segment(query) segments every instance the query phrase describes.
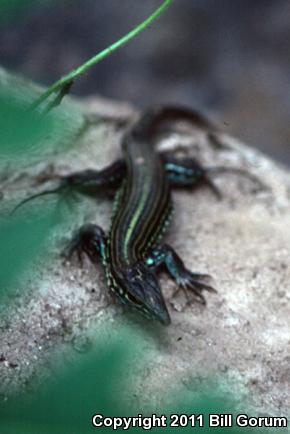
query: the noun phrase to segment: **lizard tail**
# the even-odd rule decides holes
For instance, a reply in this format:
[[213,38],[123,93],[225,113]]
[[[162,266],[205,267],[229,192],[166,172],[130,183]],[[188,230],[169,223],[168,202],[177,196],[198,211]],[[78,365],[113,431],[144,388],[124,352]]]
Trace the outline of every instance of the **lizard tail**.
[[130,135],[134,138],[135,135],[138,140],[142,139],[153,141],[158,135],[166,131],[171,127],[173,122],[185,122],[203,129],[211,131],[217,131],[218,127],[203,115],[197,111],[183,106],[160,106],[156,108],[150,109],[144,113],[130,132]]

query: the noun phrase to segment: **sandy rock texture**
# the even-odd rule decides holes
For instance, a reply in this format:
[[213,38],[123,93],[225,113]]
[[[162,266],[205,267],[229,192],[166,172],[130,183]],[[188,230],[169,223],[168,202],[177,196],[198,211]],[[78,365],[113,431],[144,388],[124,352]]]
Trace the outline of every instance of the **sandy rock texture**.
[[[290,266],[289,262],[290,240],[289,222],[290,210],[290,175],[286,170],[260,153],[222,132],[210,138],[207,131],[198,128],[177,126],[175,132],[162,140],[161,147],[165,149],[178,149],[182,154],[196,157],[205,165],[243,168],[258,177],[268,188],[260,189],[250,179],[230,173],[217,175],[213,180],[223,193],[223,199],[218,201],[208,188],[202,186],[193,192],[180,190],[173,193],[175,213],[166,241],[174,247],[192,271],[212,274],[218,294],[206,294],[207,303],[205,307],[195,303],[186,308],[182,295],[172,301],[175,286],[166,276],[162,276],[162,286],[172,319],[172,323],[167,329],[147,322],[136,323],[137,328],[148,327],[150,334],[144,345],[144,352],[153,350],[155,355],[147,369],[138,372],[136,384],[148,400],[156,384],[163,384],[171,378],[179,378],[182,386],[190,389],[195,382],[202,381],[208,372],[234,382],[242,395],[246,397],[256,410],[276,415],[288,413],[290,402]],[[86,198],[79,201],[75,215],[65,227],[57,228],[52,235],[51,260],[39,257],[33,266],[36,278],[28,280],[26,293],[15,296],[0,323],[0,393],[3,397],[16,387],[24,387],[37,371],[40,364],[51,366],[50,353],[70,341],[81,350],[91,330],[106,324],[111,328],[117,327],[117,320],[126,323],[127,316],[108,294],[101,268],[96,268],[86,261],[81,269],[75,259],[70,262],[61,259],[59,253],[72,232],[84,222],[96,222],[108,230],[112,208],[112,201],[101,198],[95,202]],[[65,140],[70,146],[59,147],[56,138],[51,138],[51,146],[44,159],[21,166],[20,173],[7,175],[1,205],[5,210],[5,203],[15,203],[43,186],[34,187],[35,176],[51,171],[62,174],[91,167],[100,168],[120,155],[120,139],[124,130],[137,114],[130,105],[103,100],[97,97],[81,101],[67,99],[58,113],[66,119]],[[38,92],[37,87],[1,71],[0,82],[3,87],[15,80],[23,94]]]

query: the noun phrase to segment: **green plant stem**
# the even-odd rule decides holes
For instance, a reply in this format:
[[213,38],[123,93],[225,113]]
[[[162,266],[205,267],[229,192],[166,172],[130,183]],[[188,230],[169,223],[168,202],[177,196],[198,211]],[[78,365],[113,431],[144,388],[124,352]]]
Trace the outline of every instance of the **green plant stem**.
[[107,57],[111,54],[118,49],[123,46],[143,31],[155,21],[159,18],[162,13],[169,7],[173,0],[165,0],[161,6],[151,15],[144,21],[123,37],[96,55],[91,58],[79,67],[72,71],[68,74],[57,81],[51,86],[34,101],[31,106],[31,109],[35,109],[37,107],[43,102],[52,94],[57,92],[61,92],[63,88],[67,88],[71,86],[74,81],[79,77],[83,75],[93,66]]

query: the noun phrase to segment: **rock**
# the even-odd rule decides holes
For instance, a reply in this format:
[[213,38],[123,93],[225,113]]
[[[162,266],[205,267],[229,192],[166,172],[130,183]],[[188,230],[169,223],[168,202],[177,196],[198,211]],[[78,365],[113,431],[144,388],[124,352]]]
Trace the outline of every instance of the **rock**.
[[[289,257],[290,173],[259,152],[220,131],[213,139],[203,130],[191,128],[188,132],[177,132],[162,141],[162,148],[173,148],[182,144],[184,154],[196,157],[205,165],[241,168],[256,176],[268,188],[260,190],[251,179],[231,173],[221,174],[214,179],[224,197],[219,202],[205,185],[193,192],[177,191],[173,193],[175,212],[172,224],[166,239],[180,254],[189,268],[196,272],[209,273],[214,277],[218,294],[206,294],[207,307],[195,303],[185,309],[183,299],[178,300],[178,311],[168,303],[173,323],[160,331],[160,327],[145,321],[141,326],[149,329],[151,337],[158,328],[158,337],[144,341],[144,353],[153,351],[155,355],[148,370],[138,372],[136,383],[145,398],[149,399],[153,385],[160,384],[174,377],[187,389],[192,389],[196,383],[200,383],[208,372],[234,382],[241,393],[250,397],[250,403],[259,411],[285,415],[290,405],[290,383],[289,368],[290,346],[290,270]],[[126,324],[127,316],[108,296],[101,268],[95,268],[85,260],[82,270],[76,260],[64,261],[59,255],[64,243],[83,221],[96,222],[108,230],[112,207],[110,201],[100,199],[96,202],[85,199],[78,204],[78,211],[69,224],[55,230],[50,261],[38,257],[36,278],[28,280],[26,292],[10,305],[1,321],[0,336],[2,358],[18,367],[12,370],[0,362],[0,394],[6,396],[8,391],[24,386],[41,365],[46,363],[54,350],[63,346],[65,342],[75,342],[84,338],[84,330],[97,329],[101,324],[110,327],[120,321]],[[44,161],[33,162],[24,166],[25,176],[11,176],[11,182],[5,181],[5,201],[16,203],[34,191],[33,179],[51,165],[55,173],[66,173],[91,167],[100,168],[120,155],[120,138],[126,125],[133,119],[135,112],[130,105],[93,97],[88,100],[79,101],[67,98],[59,111],[72,119],[65,127],[66,139],[72,145],[59,149],[57,143],[52,143]],[[1,70],[0,79],[2,86],[14,82],[31,97],[38,88]],[[174,290],[174,284],[164,277],[161,282],[165,297],[169,301]],[[195,373],[189,377],[185,374],[189,371]]]

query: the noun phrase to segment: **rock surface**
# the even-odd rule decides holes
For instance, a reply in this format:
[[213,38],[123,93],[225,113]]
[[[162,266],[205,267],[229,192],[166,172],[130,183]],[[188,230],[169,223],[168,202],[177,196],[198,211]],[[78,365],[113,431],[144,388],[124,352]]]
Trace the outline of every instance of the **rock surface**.
[[[290,404],[290,272],[289,255],[290,175],[285,170],[263,155],[221,132],[213,142],[202,129],[175,132],[162,141],[161,147],[171,149],[182,144],[184,154],[196,157],[205,165],[218,165],[242,168],[257,176],[268,188],[260,191],[251,180],[229,173],[220,175],[214,179],[224,196],[219,202],[205,186],[193,192],[179,191],[173,193],[175,212],[172,224],[166,239],[180,254],[191,270],[212,274],[218,294],[206,294],[207,307],[195,303],[185,308],[182,296],[168,304],[173,324],[167,328],[158,328],[158,344],[148,337],[143,352],[154,350],[155,356],[147,370],[137,373],[137,385],[148,400],[153,386],[162,384],[174,376],[186,388],[190,388],[187,372],[193,372],[191,381],[199,381],[209,372],[235,382],[241,394],[250,396],[250,403],[258,411],[287,415]],[[101,269],[95,269],[87,260],[81,269],[75,259],[69,263],[60,258],[59,253],[72,231],[85,221],[95,222],[108,229],[112,207],[110,201],[98,199],[97,210],[95,202],[84,199],[79,204],[76,216],[65,229],[56,228],[51,261],[40,260],[37,278],[28,284],[27,292],[13,300],[0,325],[0,394],[4,395],[16,387],[23,387],[38,370],[39,365],[47,363],[53,350],[69,340],[81,351],[88,332],[106,323],[111,328],[117,327],[117,320],[126,323],[126,314],[108,297]],[[66,173],[91,167],[101,168],[120,155],[120,140],[125,124],[136,114],[130,106],[93,97],[80,102],[67,99],[60,111],[72,117],[71,128],[66,128],[66,137],[72,146],[59,150],[55,142],[44,160],[28,165],[5,186],[4,200],[17,202],[36,190],[32,180],[52,166],[55,173]],[[173,283],[164,275],[162,286],[166,299],[170,301],[174,288]],[[2,86],[16,79],[1,71],[0,78]],[[39,89],[21,80],[21,86],[31,92]],[[155,325],[144,322],[141,327],[147,327],[154,336]]]

